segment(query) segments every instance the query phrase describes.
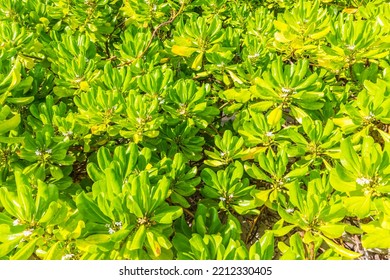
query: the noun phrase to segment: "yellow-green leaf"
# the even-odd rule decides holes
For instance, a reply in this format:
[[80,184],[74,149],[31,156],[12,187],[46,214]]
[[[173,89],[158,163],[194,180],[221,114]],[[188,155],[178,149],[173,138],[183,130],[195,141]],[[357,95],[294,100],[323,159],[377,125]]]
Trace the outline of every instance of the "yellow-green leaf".
[[267,118],[267,121],[270,126],[276,126],[280,121],[282,117],[282,109],[279,105],[278,107],[274,108],[270,113]]
[[183,46],[174,45],[172,48],[172,52],[177,55],[188,57],[192,55],[197,49],[195,48]]
[[35,249],[35,246],[38,240],[39,239],[34,239],[25,245],[15,254],[9,259],[14,260],[26,260],[30,258],[30,257],[33,253]]
[[357,253],[347,249],[342,246],[337,244],[330,239],[326,238],[327,237],[322,236],[323,240],[327,243],[328,246],[341,256],[342,256],[349,259],[355,259],[361,256],[361,254]]
[[193,69],[197,71],[201,69],[202,68],[203,60],[203,53],[199,53],[195,59],[191,67]]

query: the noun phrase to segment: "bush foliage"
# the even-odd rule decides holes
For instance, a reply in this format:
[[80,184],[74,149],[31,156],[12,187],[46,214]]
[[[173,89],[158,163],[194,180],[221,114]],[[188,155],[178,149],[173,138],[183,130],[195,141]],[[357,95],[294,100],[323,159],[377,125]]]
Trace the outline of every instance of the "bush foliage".
[[263,1],[215,0],[21,0],[1,0],[0,9],[0,259],[220,259],[368,259],[375,253],[384,259],[390,247],[390,6],[389,1],[341,0],[267,0]]

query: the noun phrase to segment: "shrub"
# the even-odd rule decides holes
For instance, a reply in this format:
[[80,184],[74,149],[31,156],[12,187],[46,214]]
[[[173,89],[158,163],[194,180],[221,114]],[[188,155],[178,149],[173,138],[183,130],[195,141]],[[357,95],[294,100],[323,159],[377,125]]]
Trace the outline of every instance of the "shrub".
[[390,4],[385,0],[365,1],[302,0],[298,1],[176,0],[165,1],[51,0],[0,0],[0,259],[342,259],[385,258],[390,245],[390,53]]

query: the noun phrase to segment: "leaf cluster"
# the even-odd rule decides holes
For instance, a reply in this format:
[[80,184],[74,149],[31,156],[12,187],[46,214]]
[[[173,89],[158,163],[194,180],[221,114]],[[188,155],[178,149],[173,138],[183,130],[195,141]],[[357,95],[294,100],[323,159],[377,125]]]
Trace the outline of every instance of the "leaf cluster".
[[1,0],[0,5],[0,259],[218,259],[222,260],[269,259],[347,259],[370,258],[375,251],[383,257],[390,246],[390,7],[389,1],[275,0],[258,1],[216,0],[150,0],[146,1],[100,0]]

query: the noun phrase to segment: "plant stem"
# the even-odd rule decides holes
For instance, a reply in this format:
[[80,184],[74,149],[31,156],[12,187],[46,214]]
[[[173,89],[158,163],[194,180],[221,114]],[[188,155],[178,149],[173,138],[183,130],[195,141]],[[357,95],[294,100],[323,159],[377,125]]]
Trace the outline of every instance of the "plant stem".
[[154,39],[157,35],[158,31],[163,27],[170,24],[184,11],[185,5],[185,1],[183,1],[181,6],[177,13],[171,12],[172,14],[169,20],[158,25],[154,30],[151,37],[143,51],[134,59],[132,60],[118,65],[117,67],[121,67],[132,64],[133,63],[137,60],[145,55],[148,51]]
[[247,235],[245,243],[247,244],[249,243],[254,230],[254,226],[255,227],[257,223],[259,218],[260,218],[261,214],[265,207],[265,205],[264,205],[260,208],[259,212],[260,211],[258,215],[255,219]]

